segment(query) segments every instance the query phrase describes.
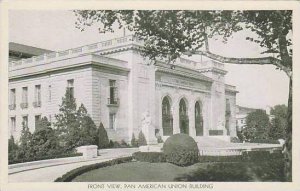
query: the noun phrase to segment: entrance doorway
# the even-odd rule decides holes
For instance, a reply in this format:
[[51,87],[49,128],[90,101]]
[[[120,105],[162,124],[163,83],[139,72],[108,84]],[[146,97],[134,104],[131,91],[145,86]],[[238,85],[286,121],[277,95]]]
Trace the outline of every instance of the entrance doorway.
[[179,119],[180,133],[189,134],[189,120],[187,112],[187,108],[186,103],[184,99],[181,99],[179,103]]

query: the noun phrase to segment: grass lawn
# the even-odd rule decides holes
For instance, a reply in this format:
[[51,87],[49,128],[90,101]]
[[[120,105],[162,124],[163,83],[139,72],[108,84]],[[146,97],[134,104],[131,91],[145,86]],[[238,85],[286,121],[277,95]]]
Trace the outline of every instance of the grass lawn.
[[92,170],[76,177],[72,182],[115,182],[113,181],[122,182],[162,182],[185,181],[204,181],[235,182],[243,182],[264,181],[268,182],[272,181],[279,182],[284,181],[283,160],[278,161],[274,160],[272,161],[240,162],[210,163],[197,163],[193,165],[185,167],[182,167],[169,163],[129,162]]
[[115,181],[122,182],[122,181],[129,182],[147,182],[151,181],[156,182],[170,182],[175,180],[173,179],[183,174],[188,173],[200,168],[206,168],[207,163],[198,163],[191,166],[185,167],[181,167],[168,163],[159,163],[137,162],[132,162],[128,163],[125,163],[103,168],[97,169],[83,174],[75,178],[72,182],[111,182]]

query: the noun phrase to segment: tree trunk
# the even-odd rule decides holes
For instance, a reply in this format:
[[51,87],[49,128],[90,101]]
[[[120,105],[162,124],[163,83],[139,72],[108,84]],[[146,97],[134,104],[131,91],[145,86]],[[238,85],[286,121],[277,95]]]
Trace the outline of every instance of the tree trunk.
[[287,118],[286,141],[284,150],[285,164],[285,169],[286,181],[292,181],[292,77],[290,77],[289,88],[289,94],[288,105]]

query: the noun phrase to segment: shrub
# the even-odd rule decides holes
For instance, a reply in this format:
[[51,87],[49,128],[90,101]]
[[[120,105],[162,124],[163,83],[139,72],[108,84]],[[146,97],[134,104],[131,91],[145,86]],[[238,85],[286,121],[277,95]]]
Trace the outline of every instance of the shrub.
[[141,131],[140,130],[138,137],[138,146],[142,146],[147,145],[147,143],[144,133]]
[[16,159],[17,157],[18,147],[19,146],[15,143],[14,138],[12,135],[8,141],[8,161],[12,161]]
[[243,152],[242,156],[244,160],[251,161],[249,162],[266,161],[270,161],[270,160],[283,158],[283,154],[279,151],[272,153],[271,153],[268,151],[250,151],[248,152]]
[[230,137],[230,142],[235,143],[241,143],[242,141],[237,137]]
[[101,168],[114,165],[117,164],[119,164],[131,161],[132,159],[132,157],[122,157],[124,158],[120,158],[111,160],[104,162],[88,165],[77,168],[68,172],[61,177],[57,178],[54,182],[69,182],[73,180],[76,177],[86,172],[100,168]]
[[161,136],[157,136],[157,142],[159,143],[163,143],[164,142]]
[[131,145],[133,147],[138,147],[138,141],[135,137],[134,133],[132,134]]
[[163,151],[166,157],[166,161],[175,164],[179,166],[185,166],[193,164],[197,162],[198,158],[199,152],[197,144],[193,138],[185,134],[176,134],[171,136],[167,139],[163,145]]
[[51,124],[46,117],[43,117],[42,119],[38,121],[36,129],[32,135],[32,142],[31,147],[32,145],[33,156],[37,158],[40,158],[45,156],[58,155],[63,153],[63,149],[60,146],[56,136],[55,130],[51,128]]
[[134,153],[133,153],[132,157],[138,161],[143,162],[157,163],[162,162],[166,162],[166,160],[164,154],[160,152],[136,152]]
[[108,138],[107,132],[104,127],[102,123],[100,123],[100,125],[98,129],[97,130],[97,144],[99,149],[103,148],[107,148],[110,147],[110,142]]
[[241,155],[237,155],[235,156],[199,156],[199,162],[239,162],[243,161],[243,157]]
[[37,156],[36,156],[32,158],[16,158],[12,160],[9,160],[9,164],[13,164],[20,163],[36,161],[40,160],[44,160],[60,158],[73,157],[78,156],[82,156],[82,153],[62,153],[64,154],[53,155]]

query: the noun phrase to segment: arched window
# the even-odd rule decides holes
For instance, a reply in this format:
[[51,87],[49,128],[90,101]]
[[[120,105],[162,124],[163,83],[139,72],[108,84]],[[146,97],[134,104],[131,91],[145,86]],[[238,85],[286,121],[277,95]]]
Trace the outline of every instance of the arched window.
[[179,103],[179,117],[180,133],[190,134],[189,133],[189,121],[187,112],[187,108],[186,104],[187,105],[184,99],[182,98]]
[[195,104],[195,122],[196,136],[203,136],[203,122],[202,109],[200,103],[197,101]]
[[172,117],[170,101],[169,101],[168,97],[164,97],[163,101],[162,102],[162,119],[163,135],[166,136],[173,135],[173,117]]

